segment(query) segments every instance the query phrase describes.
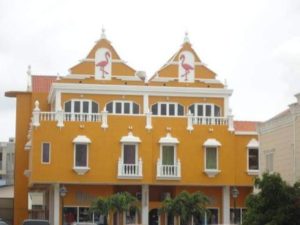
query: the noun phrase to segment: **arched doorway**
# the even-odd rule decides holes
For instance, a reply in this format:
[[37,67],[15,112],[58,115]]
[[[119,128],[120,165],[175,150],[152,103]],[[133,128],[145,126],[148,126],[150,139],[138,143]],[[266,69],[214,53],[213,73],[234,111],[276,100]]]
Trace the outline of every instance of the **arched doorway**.
[[147,224],[152,225],[159,225],[159,222],[158,209],[152,209],[151,211],[150,209],[149,216],[149,223]]

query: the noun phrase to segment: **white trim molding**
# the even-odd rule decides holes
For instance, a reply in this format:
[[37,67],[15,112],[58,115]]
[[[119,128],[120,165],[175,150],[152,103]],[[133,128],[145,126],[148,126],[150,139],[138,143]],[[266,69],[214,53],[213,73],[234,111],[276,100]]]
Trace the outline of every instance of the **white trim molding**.
[[217,147],[221,146],[221,143],[215,139],[208,139],[204,142],[203,146],[208,147]]
[[170,133],[166,133],[168,134],[164,137],[160,138],[159,143],[162,144],[179,144],[179,142],[177,138],[172,137]]
[[122,143],[140,143],[141,141],[139,137],[133,136],[132,132],[129,132],[127,136],[123,136],[120,141]]
[[73,139],[73,143],[76,143],[74,144],[79,143],[83,143],[90,144],[91,142],[91,140],[87,137],[84,135],[78,135],[77,137]]

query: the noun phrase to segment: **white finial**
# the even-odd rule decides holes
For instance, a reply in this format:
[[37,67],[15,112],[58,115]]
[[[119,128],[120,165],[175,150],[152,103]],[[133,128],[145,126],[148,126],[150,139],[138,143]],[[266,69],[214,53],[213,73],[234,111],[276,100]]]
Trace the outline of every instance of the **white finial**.
[[105,29],[102,25],[102,28],[101,39],[106,39]]
[[60,80],[60,75],[61,74],[57,73],[57,77],[56,80]]
[[227,84],[227,79],[225,79],[224,82],[224,86],[226,89],[228,85]]
[[32,76],[31,71],[31,67],[29,64],[28,67],[26,74],[27,72],[27,91],[31,91],[32,90],[31,85],[31,74]]
[[188,37],[188,32],[187,31],[185,32],[184,43],[190,43],[189,36]]

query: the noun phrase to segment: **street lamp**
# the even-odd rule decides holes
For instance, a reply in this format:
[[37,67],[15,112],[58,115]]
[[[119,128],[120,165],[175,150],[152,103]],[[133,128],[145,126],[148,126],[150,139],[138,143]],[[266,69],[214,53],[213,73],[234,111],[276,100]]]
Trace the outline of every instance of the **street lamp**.
[[233,187],[232,190],[232,195],[234,202],[234,223],[237,224],[236,207],[236,199],[238,198],[239,192],[237,188],[235,187]]
[[63,211],[64,205],[64,198],[66,195],[68,191],[67,190],[65,186],[63,185],[62,185],[59,190],[59,193],[61,198],[62,212],[61,216],[62,220],[61,218],[62,223],[61,225],[65,224],[64,223],[64,217],[63,213],[64,215],[64,209]]

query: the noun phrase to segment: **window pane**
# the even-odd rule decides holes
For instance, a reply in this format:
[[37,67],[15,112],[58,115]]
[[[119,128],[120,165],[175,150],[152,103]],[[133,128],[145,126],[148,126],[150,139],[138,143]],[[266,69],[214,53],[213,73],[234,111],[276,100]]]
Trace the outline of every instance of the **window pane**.
[[87,145],[85,144],[76,144],[75,163],[75,166],[78,167],[86,167],[87,165]]
[[77,222],[77,208],[75,207],[64,207],[63,211],[64,213],[64,222],[67,224],[72,224],[73,222]]
[[189,111],[194,115],[195,115],[194,112],[195,107],[196,106],[192,105],[189,107]]
[[85,101],[83,103],[83,113],[89,113],[89,102]]
[[165,165],[174,165],[174,146],[163,146],[162,149],[162,164]]
[[136,213],[132,211],[125,212],[126,214],[126,224],[136,224]]
[[220,107],[216,106],[214,106],[214,116],[216,117],[220,117],[221,116],[220,111]]
[[215,148],[208,147],[210,148],[206,148],[206,169],[217,169],[217,149]]
[[240,208],[236,208],[235,210],[231,208],[230,211],[230,220],[231,224],[240,224],[241,222],[241,210]]
[[175,104],[169,104],[169,115],[175,115]]
[[158,115],[158,105],[156,104],[155,103],[152,107],[152,114],[154,115]]
[[92,113],[98,113],[98,104],[96,102],[92,102]]
[[182,105],[178,105],[177,109],[178,107],[178,115],[180,116],[184,115],[184,107]]
[[124,164],[134,164],[136,163],[135,154],[135,147],[137,146],[133,145],[124,145]]
[[211,109],[211,105],[206,105],[205,110],[206,113],[205,116],[212,116]]
[[116,112],[115,113],[121,114],[122,112],[122,103],[120,102],[116,102]]
[[167,110],[166,109],[166,104],[161,104],[160,107],[161,107],[160,111],[160,115],[166,115]]
[[213,224],[217,224],[219,223],[218,220],[218,209],[208,209],[209,211],[207,218],[207,224],[209,225]]
[[204,116],[203,111],[203,105],[197,105],[197,115],[200,116]]
[[133,114],[139,114],[139,105],[135,103],[133,103]]
[[249,167],[249,170],[258,170],[258,149],[251,149],[247,150],[249,151],[249,165],[248,163]]
[[74,112],[76,113],[80,113],[81,109],[80,111],[80,101],[75,101],[74,104]]
[[79,222],[92,222],[90,223],[94,222],[92,220],[92,215],[93,214],[89,213],[89,208],[85,207],[80,207],[79,210]]
[[69,101],[65,103],[65,110],[64,108],[65,112],[71,112],[71,101]]
[[42,146],[42,162],[45,163],[49,163],[50,161],[50,144],[48,143],[43,143]]
[[113,103],[111,103],[113,102],[109,103],[106,105],[106,109],[109,113],[113,113]]
[[130,114],[130,103],[124,103],[124,114]]

